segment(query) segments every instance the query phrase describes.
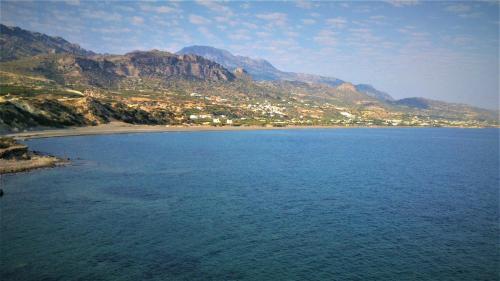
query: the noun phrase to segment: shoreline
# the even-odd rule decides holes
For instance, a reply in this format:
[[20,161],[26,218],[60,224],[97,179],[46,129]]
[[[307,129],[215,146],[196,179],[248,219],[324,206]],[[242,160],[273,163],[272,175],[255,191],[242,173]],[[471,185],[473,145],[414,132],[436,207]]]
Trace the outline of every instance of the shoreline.
[[[384,126],[322,126],[318,125],[304,126],[267,127],[259,126],[223,126],[219,127],[211,126],[180,126],[158,125],[137,125],[120,122],[112,122],[95,126],[76,127],[72,127],[57,129],[46,129],[15,133],[10,133],[2,136],[10,137],[21,140],[44,138],[77,136],[96,135],[125,134],[138,133],[184,132],[213,131],[239,131],[272,130],[307,129],[338,129],[361,128],[435,128],[433,127],[422,127],[394,126],[390,127]],[[442,127],[445,128],[458,128],[467,129],[470,127]]]

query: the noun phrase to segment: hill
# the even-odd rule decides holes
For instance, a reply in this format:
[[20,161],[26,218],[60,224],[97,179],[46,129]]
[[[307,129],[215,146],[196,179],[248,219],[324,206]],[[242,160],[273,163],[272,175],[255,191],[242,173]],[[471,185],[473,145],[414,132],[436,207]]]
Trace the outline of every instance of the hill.
[[86,50],[80,47],[79,45],[71,43],[62,38],[49,36],[41,33],[28,31],[17,27],[12,27],[0,24],[0,61],[4,62],[25,57],[29,57],[41,54],[54,54],[65,53],[83,56],[88,56],[96,54],[91,51]]

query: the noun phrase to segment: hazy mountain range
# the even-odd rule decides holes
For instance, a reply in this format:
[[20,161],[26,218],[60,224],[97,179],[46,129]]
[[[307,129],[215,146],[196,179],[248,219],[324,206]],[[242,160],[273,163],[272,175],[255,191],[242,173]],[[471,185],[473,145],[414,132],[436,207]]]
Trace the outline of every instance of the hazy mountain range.
[[[208,46],[191,46],[182,48],[177,54],[195,54],[216,62],[231,70],[238,68],[244,68],[255,80],[281,80],[298,81],[312,83],[323,83],[335,87],[343,83],[343,80],[333,77],[329,77],[303,73],[285,72],[278,69],[269,62],[263,59],[255,59],[248,57],[234,55],[228,51]],[[355,85],[357,91],[362,92],[370,96],[383,100],[391,101],[394,100],[389,94],[376,90],[373,86],[365,84]]]

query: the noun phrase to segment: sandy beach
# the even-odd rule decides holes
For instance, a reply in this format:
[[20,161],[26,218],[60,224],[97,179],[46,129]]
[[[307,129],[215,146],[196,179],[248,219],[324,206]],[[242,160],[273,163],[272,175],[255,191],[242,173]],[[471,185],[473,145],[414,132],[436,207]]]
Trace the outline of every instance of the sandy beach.
[[180,126],[158,125],[136,125],[120,122],[109,122],[111,123],[94,126],[80,127],[73,127],[58,129],[37,130],[31,131],[8,134],[4,136],[13,137],[16,139],[23,139],[44,138],[55,137],[76,136],[91,135],[114,134],[142,133],[163,132],[178,132],[201,131],[231,131],[254,130],[278,130],[295,129],[340,128],[344,128],[346,127],[330,126],[298,126],[276,127],[250,126],[225,126],[221,127],[209,126]]
[[[261,130],[279,130],[302,129],[332,129],[355,128],[428,128],[430,127],[386,126],[321,126],[317,125],[305,126],[295,125],[282,127],[262,126],[194,126],[158,125],[136,125],[128,123],[114,121],[109,123],[95,126],[77,127],[70,127],[58,129],[45,129],[6,134],[2,136],[12,137],[20,140],[40,138],[76,136],[93,135],[116,134],[144,133],[165,132],[183,132],[206,131],[238,131]],[[456,128],[470,128],[468,127],[453,127]],[[478,127],[469,127],[473,129]]]

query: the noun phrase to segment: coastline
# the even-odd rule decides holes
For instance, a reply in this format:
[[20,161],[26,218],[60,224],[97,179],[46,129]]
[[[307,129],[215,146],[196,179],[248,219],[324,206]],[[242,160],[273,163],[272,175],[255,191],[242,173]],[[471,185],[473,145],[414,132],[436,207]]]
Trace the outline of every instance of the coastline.
[[[358,128],[421,128],[419,127],[395,126],[391,127],[383,126],[322,126],[318,125],[304,126],[267,127],[259,126],[223,126],[219,127],[211,126],[180,126],[158,125],[137,125],[121,122],[114,121],[109,123],[95,126],[77,127],[72,127],[57,129],[51,129],[37,130],[7,134],[3,136],[21,140],[42,138],[61,137],[76,136],[95,135],[118,134],[168,132],[186,132],[209,131],[241,131],[264,130],[279,130],[302,129],[335,129]],[[469,128],[467,127],[452,127],[455,128]],[[421,127],[424,128],[432,128],[430,127]]]
[[120,122],[112,122],[95,126],[77,127],[71,127],[59,129],[54,129],[38,130],[23,132],[6,134],[4,136],[22,140],[29,139],[60,137],[75,136],[96,135],[117,134],[167,132],[186,132],[209,131],[240,131],[263,130],[276,130],[299,129],[312,129],[327,128],[331,129],[344,128],[352,128],[354,127],[334,126],[297,126],[275,127],[251,126],[223,126],[219,127],[211,126],[179,126],[157,125],[137,125]]

